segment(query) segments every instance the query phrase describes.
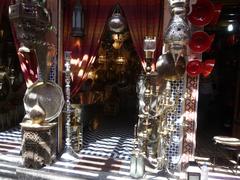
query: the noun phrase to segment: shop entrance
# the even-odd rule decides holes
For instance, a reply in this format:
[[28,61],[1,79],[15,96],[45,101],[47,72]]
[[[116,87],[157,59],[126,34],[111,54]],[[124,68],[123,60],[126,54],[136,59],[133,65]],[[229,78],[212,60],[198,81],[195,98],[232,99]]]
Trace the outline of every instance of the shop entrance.
[[[239,6],[229,6],[225,5],[222,10],[219,22],[215,27],[207,26],[204,30],[210,34],[215,34],[215,39],[210,51],[203,53],[203,61],[209,59],[215,59],[216,63],[213,72],[209,77],[205,78],[201,76],[199,82],[199,92],[198,113],[197,144],[196,154],[204,157],[208,157],[214,155],[213,142],[213,136],[221,135],[239,137],[234,130],[238,121],[239,103],[239,72],[240,58],[239,23],[236,18],[239,18]],[[227,29],[230,25],[234,25],[235,29]]]

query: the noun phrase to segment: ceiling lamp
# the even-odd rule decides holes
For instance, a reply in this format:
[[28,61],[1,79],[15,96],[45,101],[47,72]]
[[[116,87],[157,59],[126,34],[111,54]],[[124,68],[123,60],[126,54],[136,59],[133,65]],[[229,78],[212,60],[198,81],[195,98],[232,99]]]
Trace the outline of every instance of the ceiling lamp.
[[73,10],[72,19],[72,36],[75,37],[83,37],[84,35],[84,14],[83,7],[81,5],[80,0],[77,0],[77,1]]

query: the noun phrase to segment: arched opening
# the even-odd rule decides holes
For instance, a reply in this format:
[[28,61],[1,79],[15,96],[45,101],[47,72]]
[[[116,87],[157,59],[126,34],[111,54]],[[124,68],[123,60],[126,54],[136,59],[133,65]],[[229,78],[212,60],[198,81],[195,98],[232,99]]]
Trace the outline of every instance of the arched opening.
[[[239,111],[239,61],[240,43],[239,39],[240,35],[239,16],[240,18],[239,9],[240,7],[233,2],[215,1],[217,3],[222,3],[223,7],[218,23],[214,26],[210,25],[205,27],[205,31],[211,34],[215,33],[215,39],[210,50],[206,52],[202,55],[203,60],[210,59],[215,59],[216,63],[213,71],[208,78],[200,77],[199,84],[198,122],[196,155],[202,157],[213,158],[216,154],[223,157],[230,152],[223,151],[219,151],[220,149],[216,152],[213,139],[214,136],[227,136],[239,138],[240,137],[237,131],[239,119],[237,115]],[[231,25],[234,24],[234,29],[229,29],[229,25]]]
[[[141,62],[135,50],[130,34],[124,14],[122,13],[125,23],[125,27],[123,31],[119,32],[115,32],[110,29],[107,21],[102,36],[96,59],[88,73],[88,75],[80,90],[80,102],[82,110],[81,116],[85,124],[83,133],[84,143],[84,148],[81,152],[91,151],[96,153],[96,146],[100,148],[99,155],[104,156],[118,158],[128,158],[129,160],[133,144],[132,143],[134,129],[134,125],[137,121],[138,109],[138,101],[136,89],[136,85],[139,75],[143,69],[142,68]],[[106,143],[112,144],[107,148]],[[109,14],[108,21],[111,17],[112,13]]]

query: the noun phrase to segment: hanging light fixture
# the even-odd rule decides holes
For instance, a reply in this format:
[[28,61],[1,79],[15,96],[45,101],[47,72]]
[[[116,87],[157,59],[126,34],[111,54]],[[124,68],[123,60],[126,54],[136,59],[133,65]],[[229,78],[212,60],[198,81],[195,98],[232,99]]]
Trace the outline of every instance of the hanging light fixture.
[[73,10],[72,19],[72,36],[75,37],[83,37],[84,35],[84,14],[83,7],[81,5],[80,0],[77,0],[77,1]]

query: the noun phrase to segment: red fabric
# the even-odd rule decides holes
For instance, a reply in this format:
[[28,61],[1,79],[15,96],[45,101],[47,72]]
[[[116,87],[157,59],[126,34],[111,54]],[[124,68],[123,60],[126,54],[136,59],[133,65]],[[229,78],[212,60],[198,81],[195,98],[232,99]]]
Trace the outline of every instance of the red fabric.
[[111,15],[114,7],[116,3],[119,3],[122,8],[124,14],[128,24],[131,36],[135,49],[139,56],[142,62],[144,62],[143,42],[145,35],[152,36],[157,36],[157,48],[155,54],[155,63],[158,56],[160,55],[162,47],[162,41],[163,9],[163,1],[155,0],[122,0],[119,2],[116,0],[81,0],[85,13],[85,35],[82,39],[71,36],[71,26],[72,11],[75,4],[75,0],[68,0],[64,6],[65,7],[64,14],[64,51],[72,51],[72,64],[73,80],[72,95],[76,95],[78,92],[90,66],[94,62],[98,49],[101,37],[104,27],[107,22],[107,18]]
[[18,56],[20,64],[21,69],[23,74],[24,79],[27,87],[29,87],[38,79],[37,70],[38,65],[37,62],[36,56],[34,51],[32,49],[30,53],[19,53],[18,50],[19,46],[20,48],[20,43],[17,38],[15,25],[13,24],[11,24],[12,33],[14,41]]
[[[30,87],[38,78],[38,74],[37,69],[38,65],[36,56],[35,51],[31,50],[30,53],[24,53],[26,54],[20,53],[18,51],[18,57],[20,62],[20,66],[23,73],[24,79],[27,87]],[[17,49],[19,48],[19,44],[15,43],[15,45]],[[13,38],[16,40],[16,37]]]
[[2,16],[8,12],[8,9],[7,8],[10,3],[10,0],[1,0],[0,7],[0,21],[1,23]]
[[80,88],[84,78],[90,66],[94,62],[100,43],[100,39],[105,26],[106,21],[110,11],[112,7],[112,3],[107,0],[93,0],[95,1],[87,0],[82,0],[81,2],[84,9],[85,19],[85,35],[82,39],[71,36],[72,18],[72,11],[75,4],[75,0],[70,0],[65,4],[64,17],[64,51],[72,51],[72,57],[76,60],[72,60],[72,64],[75,64],[71,67],[73,74],[73,81],[74,81],[72,89],[72,95],[76,95]]
[[155,53],[154,62],[156,62],[156,60],[159,56],[161,54],[162,46],[163,18],[164,10],[163,12],[164,5],[164,1],[158,0],[124,0],[120,2],[120,4],[125,14],[133,43],[136,51],[143,64],[144,60],[143,42],[145,36],[156,36],[157,40],[157,46]]

